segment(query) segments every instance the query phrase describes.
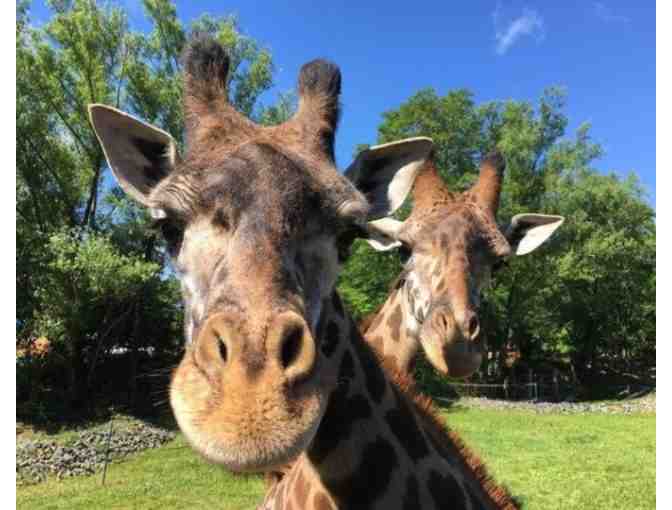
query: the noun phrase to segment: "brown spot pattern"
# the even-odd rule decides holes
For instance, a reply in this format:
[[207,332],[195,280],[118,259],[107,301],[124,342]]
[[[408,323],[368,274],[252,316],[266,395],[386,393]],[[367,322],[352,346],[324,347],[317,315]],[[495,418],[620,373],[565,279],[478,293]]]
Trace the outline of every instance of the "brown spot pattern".
[[335,351],[339,341],[339,335],[340,331],[337,324],[333,321],[329,321],[327,326],[325,338],[322,340],[322,344],[321,349],[325,356],[330,357]]
[[441,475],[439,472],[432,470],[427,481],[427,487],[434,502],[436,508],[465,508],[466,503],[465,494],[461,487],[453,477]]
[[398,342],[400,339],[400,331],[402,320],[402,314],[401,307],[398,303],[394,310],[388,319],[386,323],[390,330],[390,335],[393,340]]
[[395,394],[396,405],[385,413],[385,419],[398,442],[403,448],[411,460],[416,463],[428,455],[430,451],[422,432],[418,426],[410,410],[404,401],[397,394],[396,390],[392,392]]
[[387,384],[383,371],[379,363],[379,359],[370,346],[365,343],[362,338],[353,338],[352,343],[356,350],[356,356],[359,360],[360,365],[365,377],[366,388],[373,401],[378,404],[381,402],[386,390]]
[[402,504],[403,506],[403,510],[414,510],[420,508],[420,502],[419,485],[417,480],[415,476],[409,475],[407,479],[406,486],[406,492],[405,492]]
[[362,450],[362,459],[356,470],[339,481],[330,483],[330,492],[339,504],[347,508],[368,508],[387,491],[394,472],[399,466],[397,455],[391,443],[379,435],[375,440],[366,445]]
[[354,361],[352,355],[350,351],[346,351],[343,356],[341,364],[339,370],[338,378],[340,382],[346,382],[343,380],[348,380],[352,379],[355,375],[354,365]]
[[332,295],[332,302],[334,310],[339,316],[343,317],[344,315],[344,311],[340,297],[336,291]]

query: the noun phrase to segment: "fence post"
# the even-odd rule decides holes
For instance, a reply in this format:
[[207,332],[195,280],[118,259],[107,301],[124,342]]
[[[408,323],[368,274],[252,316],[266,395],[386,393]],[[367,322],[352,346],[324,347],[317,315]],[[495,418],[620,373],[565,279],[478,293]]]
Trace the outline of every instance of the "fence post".
[[507,376],[504,380],[503,388],[504,390],[505,399],[508,400],[509,400],[509,379]]
[[558,372],[557,368],[553,370],[553,386],[554,396],[556,401],[560,401],[560,394],[559,387]]
[[113,430],[113,426],[114,416],[112,416],[110,420],[110,424],[108,434],[105,455],[103,470],[102,477],[102,484],[104,487],[105,483],[107,470],[110,448],[110,441],[112,436]]
[[528,396],[529,400],[533,400],[533,386],[532,388],[533,380],[533,373],[532,369],[528,369]]

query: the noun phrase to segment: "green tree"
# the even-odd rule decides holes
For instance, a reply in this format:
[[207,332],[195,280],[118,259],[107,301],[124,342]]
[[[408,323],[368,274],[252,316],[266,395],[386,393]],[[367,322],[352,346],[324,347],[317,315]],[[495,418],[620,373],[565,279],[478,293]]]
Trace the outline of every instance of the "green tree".
[[[151,29],[148,33],[132,29],[123,2],[101,2],[94,0],[47,0],[52,16],[39,28],[30,24],[29,1],[18,2],[16,24],[17,92],[17,339],[23,342],[46,334],[67,362],[67,398],[74,406],[86,402],[92,369],[113,349],[123,347],[134,353],[149,346],[176,351],[179,335],[179,292],[165,261],[163,246],[147,228],[149,217],[122,194],[110,174],[103,153],[88,121],[87,104],[97,102],[112,105],[164,128],[183,144],[181,52],[191,32],[209,32],[227,47],[233,64],[229,88],[233,103],[242,113],[257,119],[281,120],[292,104],[287,97],[266,108],[258,98],[271,87],[274,68],[270,53],[241,32],[236,17],[201,16],[185,29],[171,0],[142,0]],[[137,368],[132,360],[131,373]]]
[[568,350],[579,376],[586,379],[599,368],[619,368],[630,372],[632,361],[646,357],[651,361],[655,352],[655,230],[654,213],[643,198],[645,193],[634,174],[622,179],[613,174],[604,176],[594,173],[585,173],[578,176],[571,174],[562,177],[557,184],[559,195],[564,197],[555,207],[573,220],[562,234],[554,251],[551,263],[555,275],[549,283],[549,295],[543,296],[545,308],[555,315],[554,323],[562,325],[562,330],[552,331],[548,338],[557,342],[567,337]]
[[289,120],[296,110],[297,106],[297,100],[296,95],[292,92],[285,93],[281,93],[276,104],[265,108],[259,117],[258,122],[263,125],[277,125]]

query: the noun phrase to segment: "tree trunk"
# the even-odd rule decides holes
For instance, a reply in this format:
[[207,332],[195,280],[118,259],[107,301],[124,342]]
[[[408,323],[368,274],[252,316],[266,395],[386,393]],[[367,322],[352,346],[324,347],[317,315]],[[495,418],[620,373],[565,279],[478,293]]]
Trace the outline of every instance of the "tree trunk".
[[[139,347],[143,342],[141,330],[142,310],[146,288],[144,285],[139,291],[139,295],[134,306],[134,316],[133,329],[131,337],[133,342],[130,351],[130,368],[129,372],[130,376],[129,386],[130,400],[130,404],[133,409],[137,411],[139,402],[138,399],[138,373]],[[144,260],[150,262],[154,254],[155,236],[150,236],[145,239],[144,246]]]
[[70,337],[67,342],[67,363],[68,381],[67,406],[70,411],[80,411],[85,408],[88,402],[88,387],[86,379],[86,373],[81,344],[78,331],[72,331]]
[[98,158],[95,165],[93,178],[91,182],[88,199],[82,221],[82,226],[87,226],[90,222],[91,226],[95,226],[95,213],[102,164],[103,162],[101,158]]
[[136,301],[134,308],[134,318],[133,331],[131,336],[132,340],[132,344],[130,350],[130,356],[129,361],[130,365],[129,370],[129,404],[134,411],[137,410],[138,402],[137,388],[138,360],[138,347],[140,340],[139,336],[140,326],[140,313],[142,297]]

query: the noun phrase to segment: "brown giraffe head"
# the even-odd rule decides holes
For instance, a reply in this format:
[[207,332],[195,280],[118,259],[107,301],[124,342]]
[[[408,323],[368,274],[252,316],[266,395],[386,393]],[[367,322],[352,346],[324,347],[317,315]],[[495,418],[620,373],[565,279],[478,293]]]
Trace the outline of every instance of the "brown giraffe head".
[[[464,193],[453,193],[448,190],[431,162],[427,163],[416,179],[413,191],[414,205],[411,216],[403,223],[387,217],[375,222],[377,235],[368,241],[377,251],[399,247],[408,259],[397,284],[403,296],[397,310],[387,313],[398,314],[398,320],[390,322],[405,328],[405,338],[419,342],[433,366],[441,373],[456,377],[465,377],[477,370],[481,363],[483,347],[479,337],[480,329],[478,315],[481,291],[489,281],[492,270],[512,255],[521,255],[531,252],[544,242],[564,221],[563,217],[537,214],[518,214],[507,227],[497,226],[496,217],[505,163],[501,154],[493,151],[482,162],[478,181]],[[356,185],[361,171],[370,160],[380,159],[380,153],[388,152],[388,146],[384,145],[364,151],[346,173]],[[400,334],[392,330],[389,335]]]
[[364,168],[361,183],[369,195],[369,200],[335,169],[333,151],[341,78],[338,67],[319,59],[304,65],[299,76],[299,107],[293,118],[278,127],[260,127],[240,115],[227,100],[228,58],[221,46],[209,39],[197,38],[190,43],[184,57],[187,154],[180,159],[171,135],[102,104],[90,106],[90,117],[111,168],[122,188],[149,211],[164,235],[183,289],[187,349],[171,383],[171,401],[178,423],[193,446],[205,456],[233,470],[260,470],[281,464],[305,448],[314,435],[336,381],[336,368],[328,366],[318,345],[323,341],[317,327],[334,287],[341,256],[356,236],[366,237],[377,230],[366,222],[392,214],[411,189],[413,179],[431,151],[431,140],[417,139],[404,143],[384,165]]

